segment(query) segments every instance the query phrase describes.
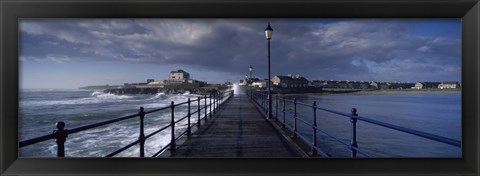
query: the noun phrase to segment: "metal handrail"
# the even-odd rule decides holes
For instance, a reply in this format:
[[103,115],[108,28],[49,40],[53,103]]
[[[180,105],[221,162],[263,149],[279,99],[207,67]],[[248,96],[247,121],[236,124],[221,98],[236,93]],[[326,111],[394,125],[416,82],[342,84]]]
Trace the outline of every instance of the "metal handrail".
[[[126,116],[93,124],[83,126],[68,130],[69,129],[64,129],[65,123],[61,121],[57,122],[56,125],[57,130],[54,130],[53,134],[50,134],[18,142],[19,148],[20,148],[52,139],[56,139],[57,147],[57,157],[65,157],[64,144],[68,135],[71,134],[114,123],[122,121],[136,117],[140,117],[140,134],[138,139],[127,145],[105,156],[108,157],[112,157],[139,143],[140,145],[140,157],[144,157],[144,146],[145,140],[153,136],[166,129],[171,128],[172,130],[172,134],[171,142],[167,144],[159,151],[152,156],[156,157],[168,147],[175,150],[175,141],[179,139],[182,136],[186,134],[190,135],[192,127],[196,125],[199,129],[201,125],[201,110],[205,109],[204,114],[205,124],[208,116],[212,118],[212,113],[218,112],[222,105],[234,95],[233,89],[221,93],[217,92],[216,94],[210,94],[210,103],[207,105],[207,96],[199,97],[195,100],[188,99],[187,101],[176,104],[172,101],[170,106],[163,107],[148,111],[145,112],[143,107],[140,107],[140,111],[136,114]],[[147,135],[144,135],[144,128],[143,122],[145,115],[160,111],[170,109],[171,109],[171,123]],[[179,106],[188,104],[188,111],[186,116],[179,119],[175,120],[174,114],[176,106]],[[181,133],[175,138],[175,124],[188,118],[187,130]],[[193,114],[198,114],[198,118],[196,123],[192,124],[189,122]],[[191,102],[197,102],[197,111],[191,112]],[[200,107],[200,102],[203,98],[205,102],[204,107]],[[211,108],[209,112],[207,112],[207,107]]]
[[[365,156],[371,156],[366,152],[361,150],[358,146],[356,138],[356,122],[359,120],[368,123],[394,130],[428,139],[457,147],[461,147],[461,141],[432,134],[400,126],[371,119],[366,117],[358,116],[356,108],[352,108],[351,114],[319,107],[318,108],[315,101],[311,104],[296,101],[296,98],[288,99],[283,96],[281,97],[277,95],[276,97],[277,101],[280,100],[283,102],[283,110],[279,111],[278,103],[275,107],[276,109],[275,114],[275,120],[279,121],[278,111],[283,114],[283,121],[279,122],[282,124],[282,128],[286,127],[292,131],[293,135],[292,137],[298,137],[299,134],[301,140],[308,144],[311,143],[311,150],[310,155],[313,156],[320,152],[319,148],[316,143],[316,135],[317,131],[322,133],[342,144],[349,147],[351,151],[352,157],[356,157],[357,152]],[[351,123],[352,131],[352,138],[350,144],[320,129],[316,124],[316,110],[320,110],[341,116],[348,117]],[[266,93],[251,90],[246,92],[251,99],[265,110],[265,112],[269,112],[265,108],[265,101]],[[297,114],[297,105],[299,105],[312,108],[314,117],[313,119],[313,123],[309,123],[301,116]],[[297,132],[297,120],[312,128],[312,140],[310,141],[304,136]],[[293,112],[285,110],[285,104],[287,103],[293,103]],[[290,117],[294,120],[292,125],[286,124],[285,119],[286,116]]]

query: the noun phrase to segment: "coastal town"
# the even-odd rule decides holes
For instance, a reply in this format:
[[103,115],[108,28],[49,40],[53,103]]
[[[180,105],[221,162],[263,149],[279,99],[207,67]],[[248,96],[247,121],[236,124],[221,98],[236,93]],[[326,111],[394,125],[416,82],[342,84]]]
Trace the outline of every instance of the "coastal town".
[[[294,75],[290,74],[285,76],[281,75],[275,75],[271,80],[272,90],[281,93],[305,93],[328,92],[351,92],[364,91],[387,90],[461,90],[461,82],[450,81],[436,82],[398,82],[390,81],[392,82],[382,81],[363,81],[341,80],[309,80],[299,74]],[[245,76],[247,77],[239,81],[240,85],[243,86],[251,87],[262,90],[262,89],[266,89],[268,80]]]
[[196,80],[191,78],[189,73],[183,70],[179,69],[180,70],[171,71],[167,78],[167,79],[156,81],[153,79],[147,79],[146,82],[136,83],[124,83],[124,85],[116,85],[94,86],[81,87],[80,89],[102,89],[105,93],[124,94],[154,94],[162,92],[167,93],[184,93],[188,92],[198,94],[206,94],[220,91],[228,89],[232,87],[232,83],[226,82],[223,84],[209,84],[205,81]]
[[[343,93],[364,91],[389,90],[400,90],[411,91],[416,90],[420,91],[431,90],[461,90],[461,82],[450,81],[436,82],[421,82],[367,81],[343,80],[309,80],[299,74],[294,75],[288,74],[286,75],[276,75],[271,78],[272,91],[276,93],[288,94],[293,93]],[[146,79],[146,82],[134,83],[124,83],[124,85],[101,85],[81,87],[80,89],[91,89],[102,90],[106,93],[123,94],[153,94],[161,92],[168,93],[183,93],[187,92],[199,94],[205,94],[229,89],[233,87],[233,83],[227,82],[220,84],[210,84],[205,81],[192,79],[189,72],[179,69],[170,72],[167,78],[163,80]],[[245,76],[245,78],[239,81],[239,86],[243,86],[259,90],[266,90],[268,79],[262,79],[254,77]]]

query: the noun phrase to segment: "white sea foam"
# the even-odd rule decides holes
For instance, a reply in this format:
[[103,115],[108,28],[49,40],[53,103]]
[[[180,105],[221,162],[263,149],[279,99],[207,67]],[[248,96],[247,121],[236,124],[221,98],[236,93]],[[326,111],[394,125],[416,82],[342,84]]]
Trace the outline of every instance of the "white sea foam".
[[133,96],[121,95],[117,95],[109,93],[102,93],[104,94],[100,94],[96,95],[97,98],[105,100],[113,100],[126,99],[133,98]]
[[91,96],[96,96],[101,94],[105,94],[104,93],[99,91],[96,91],[92,92]]
[[168,96],[164,93],[162,92],[160,93],[158,93],[154,96],[150,98],[149,99],[149,100],[164,99]]
[[148,109],[151,108],[158,108],[165,107],[170,105],[170,103],[161,102],[157,103],[152,103],[140,105],[143,107]]
[[41,106],[62,105],[69,105],[88,104],[94,104],[106,102],[118,102],[126,99],[130,99],[134,97],[133,96],[121,95],[117,95],[108,93],[98,92],[93,92],[91,96],[92,97],[63,100],[53,100],[31,101],[27,101],[21,102],[22,106]]

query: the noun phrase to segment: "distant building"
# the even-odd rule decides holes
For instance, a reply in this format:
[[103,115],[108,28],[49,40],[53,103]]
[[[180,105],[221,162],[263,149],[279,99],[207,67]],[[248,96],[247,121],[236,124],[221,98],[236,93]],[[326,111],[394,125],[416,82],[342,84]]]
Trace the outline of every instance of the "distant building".
[[411,88],[414,89],[423,89],[424,88],[424,84],[419,82],[417,82],[414,87]]
[[304,87],[308,87],[309,85],[309,81],[305,78],[300,76],[302,75],[298,74],[294,77],[293,78],[291,74],[288,74],[288,76],[283,76],[277,75],[272,78],[272,84],[283,88],[291,88]]
[[378,89],[379,88],[377,83],[373,81],[370,83],[370,87],[374,89]]
[[185,71],[180,69],[180,70],[175,71],[171,71],[169,77],[168,75],[168,80],[173,81],[182,81],[189,80],[190,78],[190,74],[186,72]]
[[267,87],[268,80],[258,80],[254,82],[252,82],[252,86],[256,87],[263,88]]
[[309,81],[309,86],[312,86],[316,88],[320,88],[324,86],[324,83],[322,81],[318,80],[314,80],[310,82]]
[[154,79],[147,79],[147,83],[125,83],[123,87],[147,88],[196,88],[204,86],[208,83],[207,82],[190,79],[190,74],[187,72],[183,70],[177,70],[175,71],[171,71],[166,80],[155,81]]
[[390,89],[409,89],[415,86],[415,83],[399,82],[394,82],[396,83],[391,83],[390,85]]
[[253,83],[256,82],[260,81],[260,79],[258,78],[246,78],[245,77],[246,85],[253,86]]
[[439,87],[437,88],[442,89],[455,89],[459,87],[458,85],[460,85],[456,82],[443,82],[437,86]]
[[283,87],[284,88],[288,88],[292,87],[293,83],[293,79],[291,77],[285,76],[274,76],[272,79],[272,84],[275,86]]
[[435,89],[439,87],[437,86],[441,84],[441,82],[423,82],[424,87],[422,88],[427,89]]
[[389,89],[390,84],[388,83],[379,83],[378,85],[378,89],[385,90],[385,89]]

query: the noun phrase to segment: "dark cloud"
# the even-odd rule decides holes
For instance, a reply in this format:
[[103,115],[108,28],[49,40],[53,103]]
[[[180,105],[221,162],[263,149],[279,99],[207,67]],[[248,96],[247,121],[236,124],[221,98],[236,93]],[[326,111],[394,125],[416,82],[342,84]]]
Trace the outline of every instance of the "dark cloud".
[[[106,19],[47,19],[43,20],[31,19],[20,22],[21,52],[21,60],[49,60],[62,63],[75,62],[111,61],[168,65],[182,65],[203,70],[215,71],[232,75],[239,75],[240,80],[247,72],[248,67],[252,65],[257,76],[266,75],[267,59],[267,43],[263,31],[266,26],[266,20],[248,19]],[[416,35],[415,24],[424,22],[420,20],[320,20],[310,19],[300,20],[276,19],[271,21],[274,32],[272,42],[272,74],[300,73],[311,79],[389,80],[402,81],[430,80],[434,81],[447,80],[459,80],[461,60],[460,33],[456,37],[428,36]]]

